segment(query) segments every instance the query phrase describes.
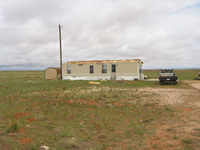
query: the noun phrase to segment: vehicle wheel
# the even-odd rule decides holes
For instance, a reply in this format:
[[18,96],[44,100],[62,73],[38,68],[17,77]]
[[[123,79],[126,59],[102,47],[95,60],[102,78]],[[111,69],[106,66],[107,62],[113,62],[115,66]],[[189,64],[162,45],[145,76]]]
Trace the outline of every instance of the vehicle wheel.
[[163,82],[162,81],[158,82],[161,84],[159,85],[163,85]]

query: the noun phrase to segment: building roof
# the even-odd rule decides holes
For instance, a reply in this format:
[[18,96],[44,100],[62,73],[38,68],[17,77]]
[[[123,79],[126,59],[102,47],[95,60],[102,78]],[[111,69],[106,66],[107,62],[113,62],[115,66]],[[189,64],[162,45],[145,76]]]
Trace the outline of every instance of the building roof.
[[115,63],[130,62],[139,62],[144,63],[140,60],[142,59],[129,59],[125,60],[98,60],[84,61],[69,61],[63,64],[88,64],[89,62],[89,64],[93,63],[97,64],[102,63]]

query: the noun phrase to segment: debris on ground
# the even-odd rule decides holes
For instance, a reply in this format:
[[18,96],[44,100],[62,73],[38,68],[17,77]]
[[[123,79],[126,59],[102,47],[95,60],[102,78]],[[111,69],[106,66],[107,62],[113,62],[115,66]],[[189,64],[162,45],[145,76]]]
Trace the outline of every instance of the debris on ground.
[[47,146],[41,146],[39,150],[49,150],[49,147]]
[[103,79],[99,81],[102,81],[100,82],[106,81],[108,80]]
[[89,84],[100,84],[100,82],[98,82],[90,81]]

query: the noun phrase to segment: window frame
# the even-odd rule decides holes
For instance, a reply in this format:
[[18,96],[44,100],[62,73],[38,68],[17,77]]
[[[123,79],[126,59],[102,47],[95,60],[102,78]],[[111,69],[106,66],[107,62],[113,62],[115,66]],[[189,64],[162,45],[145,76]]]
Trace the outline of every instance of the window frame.
[[67,74],[71,74],[71,66],[67,66]]
[[90,74],[94,74],[94,65],[89,65],[89,70]]
[[[103,74],[107,74],[107,65],[102,65],[102,72]],[[105,68],[104,69],[104,67],[105,67]]]
[[[112,73],[116,73],[116,64],[112,64],[111,67],[111,71]],[[115,66],[114,68],[112,67]]]

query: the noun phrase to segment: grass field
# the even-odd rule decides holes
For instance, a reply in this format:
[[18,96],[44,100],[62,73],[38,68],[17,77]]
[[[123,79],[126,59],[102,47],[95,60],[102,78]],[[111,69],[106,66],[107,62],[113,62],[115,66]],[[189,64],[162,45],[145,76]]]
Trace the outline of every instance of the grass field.
[[[142,92],[139,91],[140,88],[160,88],[159,82],[155,81],[150,82],[146,81],[119,82],[117,81],[105,81],[98,85],[88,84],[88,81],[51,80],[45,80],[43,71],[5,71],[0,73],[0,149],[28,149],[35,150],[44,145],[48,146],[51,149],[91,149],[95,150],[112,149],[148,149],[146,139],[154,136],[157,125],[163,122],[167,119],[172,118],[177,111],[174,107],[163,105],[158,105],[155,103],[149,103],[148,100],[154,99],[157,95],[156,93]],[[172,85],[162,86],[163,89],[190,89],[191,86],[181,81],[192,80],[197,77],[200,70],[176,70],[179,81],[179,85]],[[174,134],[174,139],[182,140],[182,146],[186,148],[195,148],[195,143],[189,139],[182,139]],[[145,70],[144,73],[149,79],[158,78],[158,70]],[[150,147],[156,149],[157,145],[152,143]],[[165,147],[171,147],[169,145]]]
[[[198,77],[198,73],[200,72],[200,69],[176,69],[178,70],[174,70],[174,71],[178,77],[179,80],[194,80],[195,77]],[[158,79],[158,76],[160,76],[156,74],[160,72],[160,70],[144,70],[144,74],[148,76],[148,78]]]

